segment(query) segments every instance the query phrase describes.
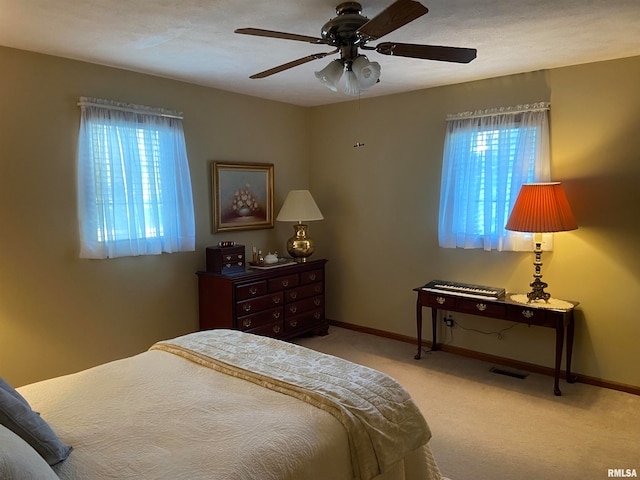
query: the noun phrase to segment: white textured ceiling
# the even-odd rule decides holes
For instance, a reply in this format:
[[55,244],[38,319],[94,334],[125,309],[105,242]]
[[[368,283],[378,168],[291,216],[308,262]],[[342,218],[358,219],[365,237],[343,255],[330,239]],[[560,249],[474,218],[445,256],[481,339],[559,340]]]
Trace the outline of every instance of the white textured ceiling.
[[[294,41],[235,34],[235,28],[254,27],[320,37],[320,27],[335,15],[336,0],[0,0],[0,45],[131,70],[270,99],[306,106],[328,104],[353,99],[328,90],[315,79],[314,72],[324,67],[334,56],[313,61],[263,79],[249,79],[250,75],[314,53],[331,51],[331,47]],[[536,70],[640,55],[640,0],[420,0],[430,12],[369,45],[390,41],[476,48],[479,56],[468,65],[395,57],[366,52],[370,58],[382,65],[381,81],[364,94],[363,98]],[[393,0],[361,0],[364,15],[371,18],[391,4]]]

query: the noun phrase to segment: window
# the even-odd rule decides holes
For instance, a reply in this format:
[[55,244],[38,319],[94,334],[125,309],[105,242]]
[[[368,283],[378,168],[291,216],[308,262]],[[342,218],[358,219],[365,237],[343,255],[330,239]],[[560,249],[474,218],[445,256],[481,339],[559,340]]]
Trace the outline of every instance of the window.
[[196,248],[193,204],[189,169],[181,117],[174,112],[82,97],[80,101],[81,115],[78,154],[78,201],[82,258],[101,258],[153,254],[165,252],[192,251]]
[[471,114],[467,113],[449,116],[445,140],[441,186],[438,230],[439,246],[447,248],[476,248],[504,250],[530,249],[530,241],[523,245],[523,239],[530,235],[507,231],[504,227],[522,184],[549,180],[550,175],[547,113],[549,104],[540,104],[505,108]]

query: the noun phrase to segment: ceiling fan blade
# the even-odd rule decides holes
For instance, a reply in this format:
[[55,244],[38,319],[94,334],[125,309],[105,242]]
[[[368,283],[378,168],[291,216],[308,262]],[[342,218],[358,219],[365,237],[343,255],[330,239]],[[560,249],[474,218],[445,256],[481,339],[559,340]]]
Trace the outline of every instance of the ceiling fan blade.
[[321,38],[295,34],[254,28],[241,28],[235,30],[235,33],[243,34],[266,37],[279,38],[283,39],[301,41],[314,44],[322,44],[326,43],[324,39]]
[[251,79],[263,78],[299,65],[318,59],[323,58],[329,55],[337,53],[340,50],[336,49],[336,50],[329,52],[312,54],[307,56],[284,64],[264,71],[250,76]]
[[477,54],[477,49],[456,47],[425,45],[400,43],[386,42],[376,45],[375,49],[379,54],[408,57],[423,59],[461,63],[468,63],[475,59]]
[[392,4],[358,29],[358,32],[369,39],[377,39],[405,25],[427,13],[429,10],[417,1],[411,0],[398,0]]

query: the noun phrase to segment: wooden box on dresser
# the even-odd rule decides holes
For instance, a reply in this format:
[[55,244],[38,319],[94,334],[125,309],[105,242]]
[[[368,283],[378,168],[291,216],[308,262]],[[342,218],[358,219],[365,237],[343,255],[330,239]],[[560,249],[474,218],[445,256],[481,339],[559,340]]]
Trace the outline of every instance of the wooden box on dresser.
[[319,335],[326,335],[328,331],[328,324],[325,318],[325,274],[324,269],[326,260],[320,259],[263,269],[249,269],[242,273],[228,275],[197,271],[199,290],[199,315],[200,329],[229,328],[282,339],[287,339],[310,332]]

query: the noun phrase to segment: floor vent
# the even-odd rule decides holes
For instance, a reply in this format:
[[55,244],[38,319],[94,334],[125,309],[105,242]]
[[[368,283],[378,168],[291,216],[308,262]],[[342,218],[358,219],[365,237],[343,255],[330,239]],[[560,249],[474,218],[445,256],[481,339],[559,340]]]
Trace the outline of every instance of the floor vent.
[[508,370],[507,370],[495,367],[491,367],[490,370],[493,374],[494,373],[511,377],[521,379],[525,379],[528,375],[529,374]]

